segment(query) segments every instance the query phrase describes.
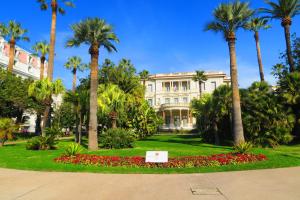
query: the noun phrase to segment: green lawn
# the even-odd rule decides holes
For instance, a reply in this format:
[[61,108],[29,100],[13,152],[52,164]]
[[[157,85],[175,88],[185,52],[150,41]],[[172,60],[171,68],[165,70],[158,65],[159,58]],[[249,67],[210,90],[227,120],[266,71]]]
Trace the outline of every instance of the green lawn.
[[[94,172],[107,173],[185,173],[208,172],[244,170],[285,167],[300,166],[300,145],[286,146],[282,146],[275,149],[252,149],[254,154],[263,153],[270,159],[267,161],[249,164],[223,166],[219,167],[185,168],[181,169],[157,169],[114,167],[106,167],[86,166],[54,163],[53,159],[59,156],[64,152],[64,148],[72,141],[69,140],[59,141],[58,150],[44,151],[31,151],[25,149],[25,143],[19,143],[12,145],[8,145],[0,149],[0,167],[4,168],[23,169],[29,170],[50,171]],[[169,156],[172,157],[177,156],[200,155],[209,155],[213,154],[226,153],[232,150],[230,147],[218,146],[202,143],[200,138],[196,136],[186,135],[156,135],[135,143],[135,148],[131,149],[117,150],[100,150],[96,152],[91,152],[85,151],[84,153],[103,155],[136,156],[136,155],[145,156],[145,152],[149,150],[162,150],[169,151]]]

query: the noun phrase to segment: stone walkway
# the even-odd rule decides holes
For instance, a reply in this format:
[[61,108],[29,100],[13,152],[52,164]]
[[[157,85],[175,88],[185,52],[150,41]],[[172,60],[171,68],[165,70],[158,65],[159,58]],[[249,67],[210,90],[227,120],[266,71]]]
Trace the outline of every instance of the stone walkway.
[[39,172],[4,169],[0,169],[0,200],[84,200],[228,200],[300,200],[300,167],[292,168],[264,170],[199,174],[159,175],[141,175],[137,174],[131,175],[104,174],[82,173]]

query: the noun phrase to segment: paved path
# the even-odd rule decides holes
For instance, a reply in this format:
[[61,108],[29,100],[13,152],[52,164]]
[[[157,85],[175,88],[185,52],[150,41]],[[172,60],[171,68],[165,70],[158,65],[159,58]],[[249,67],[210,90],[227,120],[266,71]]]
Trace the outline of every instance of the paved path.
[[78,173],[40,172],[0,169],[0,200],[84,200],[227,200],[300,200],[300,167],[293,168],[265,170],[200,174],[164,175],[129,175]]

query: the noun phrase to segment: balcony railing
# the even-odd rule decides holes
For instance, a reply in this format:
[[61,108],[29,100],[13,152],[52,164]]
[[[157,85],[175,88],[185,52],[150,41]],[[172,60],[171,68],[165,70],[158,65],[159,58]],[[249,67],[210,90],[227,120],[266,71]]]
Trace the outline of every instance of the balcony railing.
[[188,103],[163,103],[165,104],[161,104],[162,109],[163,108],[174,107],[188,107],[191,105]]

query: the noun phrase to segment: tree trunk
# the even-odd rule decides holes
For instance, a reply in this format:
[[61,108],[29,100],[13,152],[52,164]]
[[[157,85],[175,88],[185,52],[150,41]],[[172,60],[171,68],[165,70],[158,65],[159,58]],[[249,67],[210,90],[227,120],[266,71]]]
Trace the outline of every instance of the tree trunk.
[[262,61],[261,51],[260,46],[259,37],[259,33],[257,32],[256,31],[254,37],[256,42],[257,56],[259,68],[259,70],[261,82],[265,81],[264,74],[263,66]]
[[200,80],[199,82],[199,91],[200,95],[199,93],[200,99],[202,96],[202,86],[201,88],[202,85]]
[[232,110],[233,130],[234,144],[238,144],[242,142],[244,142],[244,135],[242,122],[241,111],[240,99],[238,82],[237,65],[236,60],[236,56],[235,41],[236,39],[233,33],[230,38],[230,36],[229,35],[228,41],[230,56],[230,67],[231,79],[232,97],[232,101],[233,105]]
[[50,39],[49,56],[49,62],[48,67],[47,76],[51,82],[53,80],[53,76],[54,60],[55,48],[56,32],[56,28],[57,12],[57,8],[58,8],[56,0],[52,0],[51,4],[52,12],[51,32]]
[[35,133],[36,135],[40,135],[41,133],[41,114],[39,113],[37,113],[37,117],[35,127]]
[[290,68],[290,72],[294,72],[295,70],[294,62],[292,54],[291,39],[290,33],[291,19],[287,18],[288,19],[283,19],[282,25],[284,28],[286,44],[286,49],[288,61]]
[[12,38],[9,43],[10,44],[9,55],[9,61],[7,71],[9,72],[13,72],[14,61],[15,57],[15,42],[14,38]]
[[42,56],[40,60],[41,61],[40,72],[40,79],[41,81],[44,77],[44,66],[46,58],[43,56]]
[[216,121],[214,121],[213,124],[214,135],[215,141],[215,145],[220,145],[220,140],[218,132],[218,127]]
[[84,114],[81,113],[79,119],[78,134],[78,143],[81,144],[82,136],[82,126],[83,122]]
[[88,146],[89,150],[98,150],[98,146],[97,123],[97,98],[98,78],[98,67],[99,49],[98,44],[94,44],[90,47],[89,52],[91,55],[91,72],[90,77],[91,75],[91,80],[90,85],[91,83],[90,90],[90,108],[89,117],[89,131]]
[[49,118],[51,106],[47,105],[45,109],[43,117],[42,132],[42,136],[46,137],[44,136],[46,136],[45,129],[47,127],[49,127]]
[[79,125],[80,121],[79,123],[80,118],[79,120],[80,117],[77,116],[80,114],[76,113],[76,117],[75,122],[76,126],[75,124],[75,143],[79,143]]
[[72,90],[75,94],[76,89],[77,75],[76,77],[77,71],[75,67],[72,72],[73,74],[73,79]]

